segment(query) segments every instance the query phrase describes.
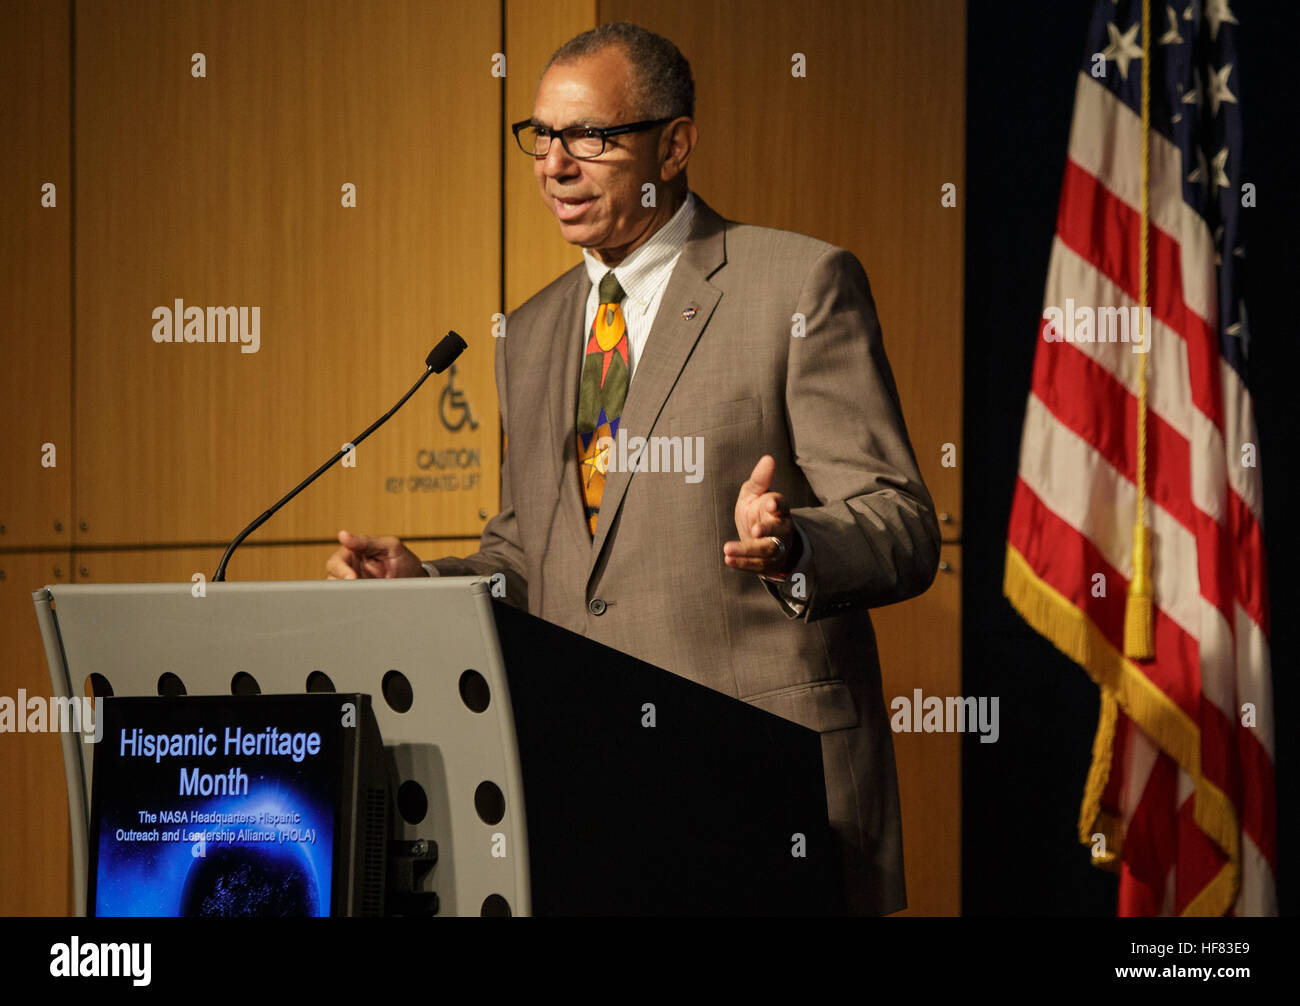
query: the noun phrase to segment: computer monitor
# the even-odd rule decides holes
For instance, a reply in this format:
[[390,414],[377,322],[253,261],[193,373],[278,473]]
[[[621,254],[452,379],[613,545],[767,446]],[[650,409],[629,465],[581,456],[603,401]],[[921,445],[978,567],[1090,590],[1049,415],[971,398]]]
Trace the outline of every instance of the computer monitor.
[[107,698],[93,765],[88,913],[97,916],[265,916],[383,915],[389,802],[382,742],[367,694],[324,694]]

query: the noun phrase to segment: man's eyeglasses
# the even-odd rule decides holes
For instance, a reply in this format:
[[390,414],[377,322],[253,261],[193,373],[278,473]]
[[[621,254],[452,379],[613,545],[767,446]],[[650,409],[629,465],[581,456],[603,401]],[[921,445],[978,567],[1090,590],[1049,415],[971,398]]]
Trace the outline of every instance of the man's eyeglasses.
[[575,159],[590,159],[598,157],[605,151],[609,137],[643,131],[673,120],[662,118],[608,127],[575,126],[562,130],[553,130],[526,120],[513,124],[511,128],[521,150],[532,157],[540,159],[548,155],[553,137],[558,137],[567,153]]

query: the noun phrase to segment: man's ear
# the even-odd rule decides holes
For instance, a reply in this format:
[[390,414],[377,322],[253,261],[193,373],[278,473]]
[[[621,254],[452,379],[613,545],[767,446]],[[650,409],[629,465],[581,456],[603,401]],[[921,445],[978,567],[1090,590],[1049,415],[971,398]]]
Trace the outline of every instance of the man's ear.
[[669,123],[662,134],[661,149],[661,180],[670,181],[684,172],[698,142],[698,131],[693,119],[683,116]]

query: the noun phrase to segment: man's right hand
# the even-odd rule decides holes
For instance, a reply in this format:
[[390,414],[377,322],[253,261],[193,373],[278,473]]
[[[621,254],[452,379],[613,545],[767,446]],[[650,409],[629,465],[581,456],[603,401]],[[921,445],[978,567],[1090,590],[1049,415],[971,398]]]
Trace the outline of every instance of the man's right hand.
[[343,529],[338,536],[341,546],[326,562],[327,579],[342,580],[365,578],[390,578],[423,576],[428,574],[418,557],[395,536],[377,536],[355,535]]

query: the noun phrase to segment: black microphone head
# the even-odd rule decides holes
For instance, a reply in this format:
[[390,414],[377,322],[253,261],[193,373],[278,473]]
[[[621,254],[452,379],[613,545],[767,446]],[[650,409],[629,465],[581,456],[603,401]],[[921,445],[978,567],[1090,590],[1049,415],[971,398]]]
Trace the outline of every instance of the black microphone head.
[[467,344],[459,334],[454,331],[449,331],[447,335],[433,348],[426,358],[426,366],[436,373],[442,373],[467,348]]

